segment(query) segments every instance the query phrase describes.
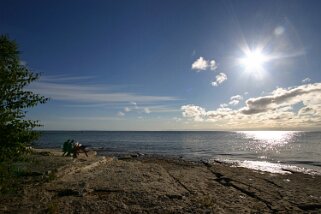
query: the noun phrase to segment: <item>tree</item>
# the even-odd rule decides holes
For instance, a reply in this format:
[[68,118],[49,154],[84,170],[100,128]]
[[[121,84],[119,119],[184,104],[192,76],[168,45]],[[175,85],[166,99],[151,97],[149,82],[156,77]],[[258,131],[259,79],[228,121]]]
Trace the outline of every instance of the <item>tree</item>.
[[39,78],[39,73],[33,73],[19,60],[19,52],[16,43],[8,38],[6,35],[0,35],[0,162],[9,159],[14,159],[27,151],[26,147],[30,145],[38,137],[38,133],[32,130],[34,128],[40,126],[38,121],[27,120],[25,117],[28,108],[33,107],[40,103],[42,104],[47,102],[49,99],[27,90],[26,87],[32,82]]

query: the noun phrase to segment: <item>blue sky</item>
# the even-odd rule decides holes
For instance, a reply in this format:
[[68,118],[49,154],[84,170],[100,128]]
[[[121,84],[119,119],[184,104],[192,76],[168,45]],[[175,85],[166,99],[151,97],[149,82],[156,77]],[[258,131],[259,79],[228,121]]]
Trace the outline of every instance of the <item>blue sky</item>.
[[321,130],[321,81],[320,66],[321,47],[320,36],[321,26],[320,1],[314,1],[191,1],[187,0],[174,1],[21,1],[1,1],[0,16],[0,34],[7,34],[18,42],[21,53],[21,61],[34,71],[43,73],[41,80],[31,85],[29,89],[51,98],[49,103],[36,107],[28,112],[28,118],[40,120],[45,130],[224,130],[269,129]]

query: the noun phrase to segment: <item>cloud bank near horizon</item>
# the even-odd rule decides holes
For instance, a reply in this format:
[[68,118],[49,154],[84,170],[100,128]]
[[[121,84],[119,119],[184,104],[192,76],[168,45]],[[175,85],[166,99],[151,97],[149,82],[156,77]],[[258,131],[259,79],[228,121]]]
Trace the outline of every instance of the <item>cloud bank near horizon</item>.
[[[207,111],[205,108],[191,104],[182,106],[181,109],[183,117],[193,121],[202,122],[209,122],[214,123],[218,126],[226,126],[232,128],[251,127],[266,127],[270,128],[277,127],[313,127],[317,125],[321,126],[321,83],[316,83],[312,84],[306,84],[294,87],[286,88],[278,88],[265,96],[255,97],[247,99],[244,106],[237,109],[228,108],[226,104],[214,110]],[[230,105],[236,105],[244,98],[239,95],[237,95],[230,98]]]

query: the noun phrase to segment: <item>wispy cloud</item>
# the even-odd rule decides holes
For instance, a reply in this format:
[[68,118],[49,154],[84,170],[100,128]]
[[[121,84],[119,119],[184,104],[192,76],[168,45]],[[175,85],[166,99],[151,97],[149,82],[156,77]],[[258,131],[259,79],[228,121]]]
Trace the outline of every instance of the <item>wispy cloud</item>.
[[238,100],[231,100],[229,103],[229,105],[238,105],[240,101]]
[[151,113],[150,109],[146,107],[144,109],[144,113],[149,114]]
[[223,82],[227,80],[227,75],[224,73],[218,73],[220,74],[216,75],[216,80],[211,83],[213,86],[218,86],[223,83]]
[[88,120],[95,121],[107,121],[118,120],[116,121],[120,120],[124,120],[124,118],[118,117],[95,116],[84,116],[86,117],[80,116],[75,116],[69,117],[65,116],[63,117],[59,117],[60,120],[67,120],[88,121]]
[[239,95],[234,95],[236,96],[233,96],[229,99],[232,100],[243,100],[243,96]]
[[88,80],[93,79],[96,77],[94,76],[77,76],[61,75],[46,75],[48,76],[43,76],[41,77],[41,81],[48,82],[64,82],[73,81]]
[[128,107],[125,107],[124,110],[126,112],[130,112],[132,110]]
[[196,70],[196,72],[204,71],[210,69],[208,70],[213,70],[213,71],[217,68],[217,64],[215,60],[211,59],[213,60],[206,60],[202,57],[199,58],[195,61],[193,62],[192,66],[192,70]]
[[136,102],[134,106],[135,107],[127,107],[123,108],[123,111],[120,111],[125,114],[121,116],[123,116],[127,113],[129,112],[141,114],[142,113],[148,114],[153,113],[169,113],[178,112],[181,110],[177,107],[173,107],[164,105],[157,105],[139,106]]
[[155,106],[151,106],[147,107],[149,108],[151,112],[156,113],[170,113],[179,112],[180,110],[180,108],[178,107],[169,106],[161,105],[157,105]]
[[131,105],[133,105],[133,109],[137,110],[138,108],[138,106],[136,102],[130,102]]
[[178,117],[177,117],[173,117],[172,120],[176,122],[179,122],[183,119]]
[[210,70],[216,70],[217,68],[217,64],[215,60],[210,60],[209,62],[209,66]]
[[120,112],[117,113],[118,116],[121,117],[125,116],[125,113],[124,113],[120,111]]
[[302,82],[303,83],[310,83],[311,81],[311,79],[307,77],[308,78],[303,79]]
[[234,95],[236,96],[232,96],[230,99],[230,100],[229,104],[232,105],[238,105],[241,100],[243,100],[243,96],[239,95]]
[[228,106],[229,105],[225,103],[219,105],[221,106],[219,107],[224,108]]
[[76,81],[72,83],[65,83],[66,80],[88,78],[90,77],[55,77],[51,78],[45,77],[39,82],[33,82],[29,89],[35,92],[51,98],[54,100],[59,100],[71,102],[91,104],[112,103],[136,102],[145,103],[165,102],[179,100],[175,97],[167,96],[162,96],[144,95],[136,93],[130,92],[119,92],[111,91],[112,87],[93,84],[79,83],[75,83]]

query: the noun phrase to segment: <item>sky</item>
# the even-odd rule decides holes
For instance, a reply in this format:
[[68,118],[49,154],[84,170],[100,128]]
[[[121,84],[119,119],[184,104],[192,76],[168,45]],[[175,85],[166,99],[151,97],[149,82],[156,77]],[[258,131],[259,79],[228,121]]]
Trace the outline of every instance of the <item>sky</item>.
[[0,34],[6,34],[19,44],[21,64],[42,75],[40,79],[26,88],[51,99],[48,103],[28,110],[27,118],[40,121],[43,130],[321,130],[321,12],[321,2],[317,0],[284,0],[280,1],[272,0],[224,0],[219,1],[199,0],[143,0],[83,1],[0,0]]

